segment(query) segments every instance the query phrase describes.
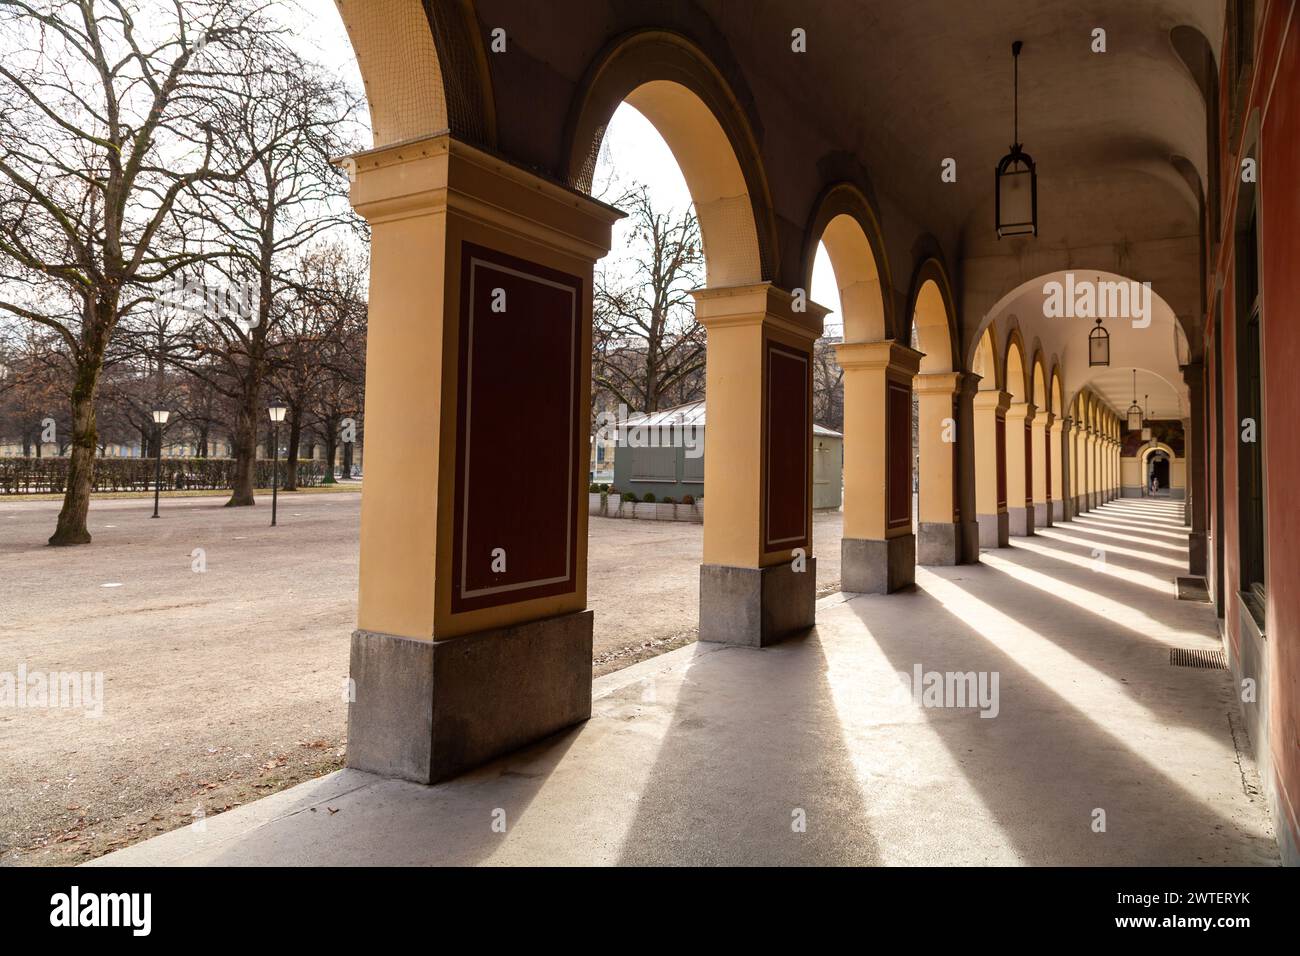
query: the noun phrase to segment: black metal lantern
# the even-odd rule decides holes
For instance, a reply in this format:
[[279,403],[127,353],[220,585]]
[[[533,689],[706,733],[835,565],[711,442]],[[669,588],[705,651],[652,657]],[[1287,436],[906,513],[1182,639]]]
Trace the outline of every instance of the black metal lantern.
[[[1146,414],[1144,413],[1143,417],[1142,440],[1145,441],[1152,441],[1152,430],[1146,420]],[[1144,395],[1144,405],[1149,404],[1149,395]]]
[[1143,426],[1143,413],[1142,409],[1136,402],[1136,368],[1133,373],[1133,399],[1132,403],[1127,410],[1127,428],[1130,432],[1140,430]]
[[1012,46],[1014,69],[1013,96],[1014,108],[1012,149],[997,165],[995,175],[995,223],[998,238],[1023,235],[1037,235],[1037,193],[1036,166],[1030,155],[1024,152],[1018,137],[1018,57],[1023,45],[1018,39]]
[[1102,320],[1098,317],[1095,327],[1089,332],[1089,366],[1110,366],[1110,351],[1109,334],[1102,324]]

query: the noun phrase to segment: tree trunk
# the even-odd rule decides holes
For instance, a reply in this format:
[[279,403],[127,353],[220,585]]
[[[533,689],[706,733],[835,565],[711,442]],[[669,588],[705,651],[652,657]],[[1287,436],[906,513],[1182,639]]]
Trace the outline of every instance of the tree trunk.
[[290,409],[291,415],[289,426],[289,435],[286,459],[286,473],[282,487],[286,491],[298,491],[297,474],[297,468],[299,449],[301,438],[301,417],[296,409]]
[[225,507],[255,506],[254,484],[259,414],[259,404],[256,389],[248,389],[243,397],[237,415],[233,446],[235,462],[231,497]]
[[94,471],[96,441],[96,424],[95,403],[99,376],[102,363],[101,357],[92,350],[90,354],[83,356],[77,367],[75,384],[71,396],[73,431],[71,454],[63,503],[58,518],[55,532],[48,540],[48,545],[65,546],[91,543],[91,537],[86,526]]
[[323,484],[335,484],[334,470],[337,452],[337,422],[331,418],[326,420],[322,436],[324,447],[324,466]]

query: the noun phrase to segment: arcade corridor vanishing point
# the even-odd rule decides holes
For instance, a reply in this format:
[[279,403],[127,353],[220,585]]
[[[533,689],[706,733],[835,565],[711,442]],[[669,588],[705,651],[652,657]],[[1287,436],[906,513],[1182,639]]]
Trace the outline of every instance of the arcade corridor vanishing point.
[[[1153,454],[1190,530],[1189,577],[1205,577],[1286,862],[1300,854],[1300,594],[1300,513],[1283,497],[1300,479],[1300,445],[1286,437],[1285,414],[1300,405],[1300,189],[1300,29],[1294,0],[1105,0],[1083,13],[1074,3],[797,3],[339,0],[370,98],[375,148],[349,158],[353,204],[373,228],[359,618],[350,660],[358,694],[349,714],[349,765],[390,776],[437,782],[592,714],[591,612],[586,610],[588,413],[593,272],[622,213],[589,195],[604,128],[625,101],[651,121],[672,149],[695,202],[708,274],[694,301],[707,335],[708,447],[699,618],[700,640],[766,646],[815,624],[810,437],[810,355],[826,310],[807,298],[815,249],[825,244],[841,295],[845,454],[843,591],[887,594],[913,586],[918,568],[997,560],[1010,540],[1069,523],[1117,498],[1147,496]],[[1032,229],[1007,219],[994,169],[1015,139],[1034,160]],[[493,453],[523,407],[533,425],[529,495],[519,500]],[[917,475],[913,473],[912,396],[918,397]]]

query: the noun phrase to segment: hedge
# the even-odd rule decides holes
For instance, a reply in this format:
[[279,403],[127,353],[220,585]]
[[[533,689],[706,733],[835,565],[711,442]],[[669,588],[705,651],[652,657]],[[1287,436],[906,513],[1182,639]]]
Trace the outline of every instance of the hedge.
[[[65,489],[70,459],[65,457],[15,457],[0,459],[0,494],[64,493]],[[164,458],[162,462],[162,488],[169,489],[219,490],[232,488],[236,460],[227,458]],[[96,492],[138,492],[153,490],[156,460],[147,458],[96,458],[91,489]],[[320,484],[324,476],[324,463],[319,461],[299,461],[297,468],[298,484],[305,487]],[[255,487],[270,488],[273,464],[271,460],[258,460],[255,465]],[[279,460],[279,484],[283,486],[288,463]]]

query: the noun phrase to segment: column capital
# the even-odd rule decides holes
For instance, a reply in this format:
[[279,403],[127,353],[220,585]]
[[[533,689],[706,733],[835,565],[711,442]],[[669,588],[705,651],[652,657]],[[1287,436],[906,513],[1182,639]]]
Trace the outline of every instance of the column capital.
[[854,343],[842,343],[835,346],[836,358],[841,367],[846,370],[855,369],[872,369],[898,372],[911,376],[917,376],[922,353],[898,343],[894,340],[884,340],[876,342]]
[[707,330],[728,326],[760,325],[773,327],[799,337],[814,340],[822,334],[824,317],[830,310],[809,300],[805,302],[805,312],[795,311],[793,294],[767,281],[748,285],[704,288],[691,291],[696,305],[696,318]]
[[627,215],[619,210],[453,138],[449,132],[355,153],[340,162],[354,173],[350,194],[351,206],[372,225],[453,209],[467,219],[540,239],[549,245],[594,262],[611,249],[611,225]]
[[1007,410],[1007,418],[1010,420],[1018,420],[1022,419],[1027,423],[1032,423],[1035,418],[1037,410],[1035,406],[1031,403],[1025,402],[1017,402],[1011,404]]
[[992,409],[1002,413],[1006,412],[1010,404],[1010,394],[1004,391],[993,389],[977,390],[973,400],[975,409]]
[[913,385],[914,391],[919,394],[935,394],[956,395],[962,388],[962,373],[958,372],[938,373],[920,374],[915,377]]

